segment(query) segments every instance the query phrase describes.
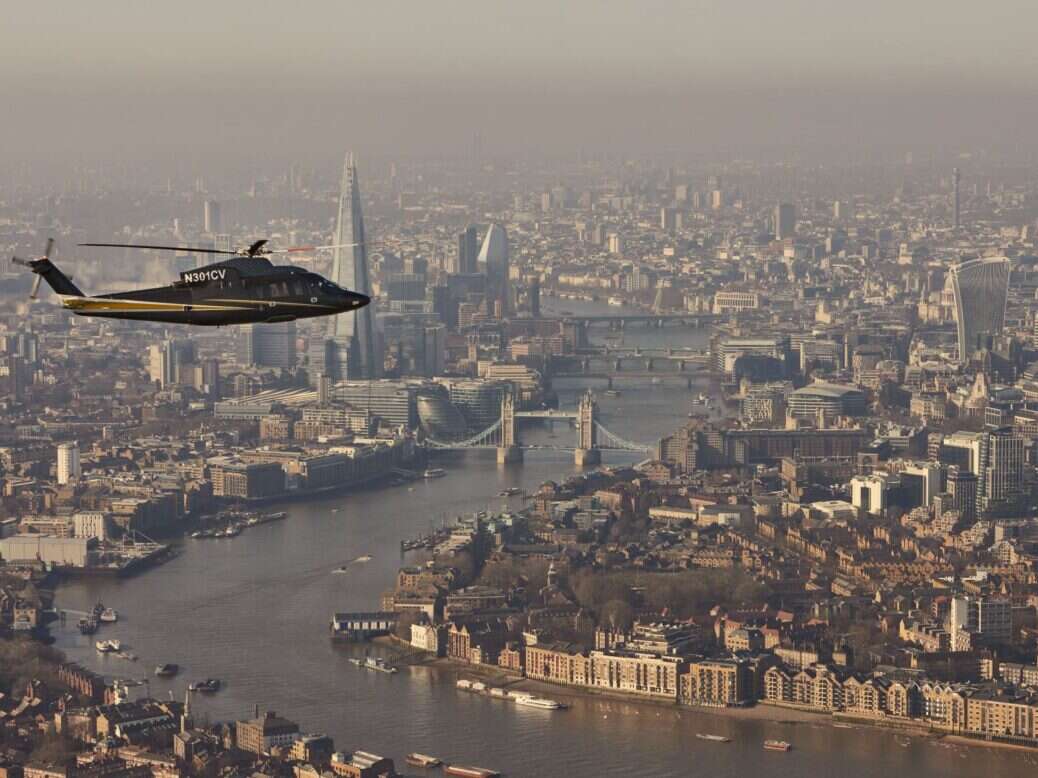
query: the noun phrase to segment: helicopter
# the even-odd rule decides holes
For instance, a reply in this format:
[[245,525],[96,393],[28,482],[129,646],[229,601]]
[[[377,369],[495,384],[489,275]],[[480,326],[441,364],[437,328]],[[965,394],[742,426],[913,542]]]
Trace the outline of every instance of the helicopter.
[[132,320],[207,326],[285,322],[297,319],[331,315],[358,310],[371,302],[367,295],[345,289],[315,273],[296,266],[271,264],[269,257],[276,254],[346,247],[359,244],[299,247],[277,250],[266,249],[267,240],[258,240],[245,247],[235,250],[140,244],[102,243],[81,243],[80,246],[142,249],[230,255],[229,259],[180,273],[180,279],[167,286],[88,297],[49,259],[55,240],[49,238],[43,255],[31,260],[12,257],[12,263],[27,267],[36,275],[29,296],[36,300],[41,280],[45,280],[58,296],[63,307],[78,315]]

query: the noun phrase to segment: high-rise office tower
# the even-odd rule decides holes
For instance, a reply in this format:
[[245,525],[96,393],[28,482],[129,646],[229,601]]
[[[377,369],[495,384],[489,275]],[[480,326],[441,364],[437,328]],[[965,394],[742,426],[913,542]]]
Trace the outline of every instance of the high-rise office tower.
[[220,233],[222,229],[221,208],[218,202],[211,200],[206,200],[204,203],[204,232],[211,234]]
[[776,240],[783,240],[794,236],[796,224],[796,216],[795,205],[788,203],[781,203],[775,206],[774,215],[774,234]]
[[179,372],[181,366],[192,364],[196,361],[196,352],[194,342],[189,340],[169,339],[160,344],[152,345],[149,350],[149,377],[152,382],[159,382],[161,387],[165,388],[180,381]]
[[950,466],[947,481],[947,490],[952,495],[951,506],[960,513],[964,521],[972,523],[975,519],[977,514],[978,492],[978,476],[966,469],[955,466]]
[[[311,373],[315,376],[322,373],[335,380],[377,377],[380,372],[376,357],[373,304],[370,304],[354,312],[330,317],[325,340],[317,340],[310,350]],[[352,153],[346,155],[343,169],[336,232],[332,242],[340,247],[333,250],[333,264],[330,280],[346,289],[371,296],[366,241],[355,162]]]
[[80,464],[80,453],[77,443],[62,443],[57,448],[57,481],[59,485],[66,485],[79,479],[81,473]]
[[242,361],[254,366],[272,367],[290,370],[296,366],[296,325],[294,321],[287,322],[250,324],[242,334]]
[[960,170],[956,166],[953,170],[953,198],[954,220],[954,225],[955,229],[959,229],[960,225]]
[[609,233],[607,237],[607,246],[609,253],[616,255],[623,255],[625,247],[622,235],[615,233]]
[[477,259],[479,252],[478,233],[475,226],[470,226],[457,235],[457,256],[456,263],[450,272],[454,273],[471,274],[476,272]]
[[1010,268],[1010,260],[1005,257],[985,257],[964,262],[950,268],[955,304],[955,316],[958,334],[959,361],[965,363],[977,348],[981,335],[996,335],[1001,333],[1004,324]]
[[1025,456],[1024,437],[1013,433],[1011,427],[994,431],[987,435],[987,460],[982,479],[983,502],[982,509],[986,511],[1004,506],[1011,507],[1016,505],[1023,494],[1023,479]]
[[7,364],[7,370],[9,379],[8,384],[10,393],[13,399],[19,401],[24,398],[29,377],[29,371],[26,367],[26,361],[22,356],[14,355],[9,355],[6,360]]
[[500,303],[503,314],[509,314],[509,250],[507,234],[502,224],[494,223],[489,226],[478,256],[479,269],[487,276],[486,295],[489,309],[493,310],[496,303]]

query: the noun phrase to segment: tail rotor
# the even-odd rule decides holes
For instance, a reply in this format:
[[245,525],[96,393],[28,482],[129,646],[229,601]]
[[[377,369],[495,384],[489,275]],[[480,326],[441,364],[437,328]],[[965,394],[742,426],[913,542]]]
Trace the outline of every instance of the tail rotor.
[[34,277],[29,296],[33,300],[37,299],[39,289],[42,279],[42,275],[37,271],[38,263],[49,261],[50,255],[55,242],[53,238],[48,238],[44,254],[32,260],[27,260],[16,257],[12,257],[12,263],[20,265],[29,268],[34,271]]

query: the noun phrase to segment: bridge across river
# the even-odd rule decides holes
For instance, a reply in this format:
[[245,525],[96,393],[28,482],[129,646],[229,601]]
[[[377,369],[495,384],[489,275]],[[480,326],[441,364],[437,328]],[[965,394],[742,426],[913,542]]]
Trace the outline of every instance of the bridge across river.
[[[601,460],[601,450],[633,451],[647,453],[652,450],[650,446],[626,440],[609,431],[597,418],[597,404],[593,394],[589,389],[581,398],[576,411],[545,409],[521,411],[516,409],[514,396],[507,392],[502,398],[500,418],[490,427],[467,439],[453,442],[428,439],[425,444],[431,449],[448,450],[477,449],[496,449],[498,462],[504,464],[522,460],[524,448],[570,450],[574,451],[574,461],[579,466],[598,464]],[[524,446],[520,443],[518,422],[522,419],[565,421],[572,423],[576,431],[576,439],[574,448],[560,446]]]

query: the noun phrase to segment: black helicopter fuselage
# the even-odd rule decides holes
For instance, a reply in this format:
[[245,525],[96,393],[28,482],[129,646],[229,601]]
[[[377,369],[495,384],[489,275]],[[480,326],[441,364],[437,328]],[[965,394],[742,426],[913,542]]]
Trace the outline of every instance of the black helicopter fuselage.
[[344,289],[315,273],[290,265],[274,265],[264,257],[234,257],[225,261],[181,272],[179,280],[167,286],[96,296],[85,296],[53,265],[36,269],[58,294],[64,307],[79,315],[134,320],[209,326],[286,321],[355,311],[371,302],[366,295]]

